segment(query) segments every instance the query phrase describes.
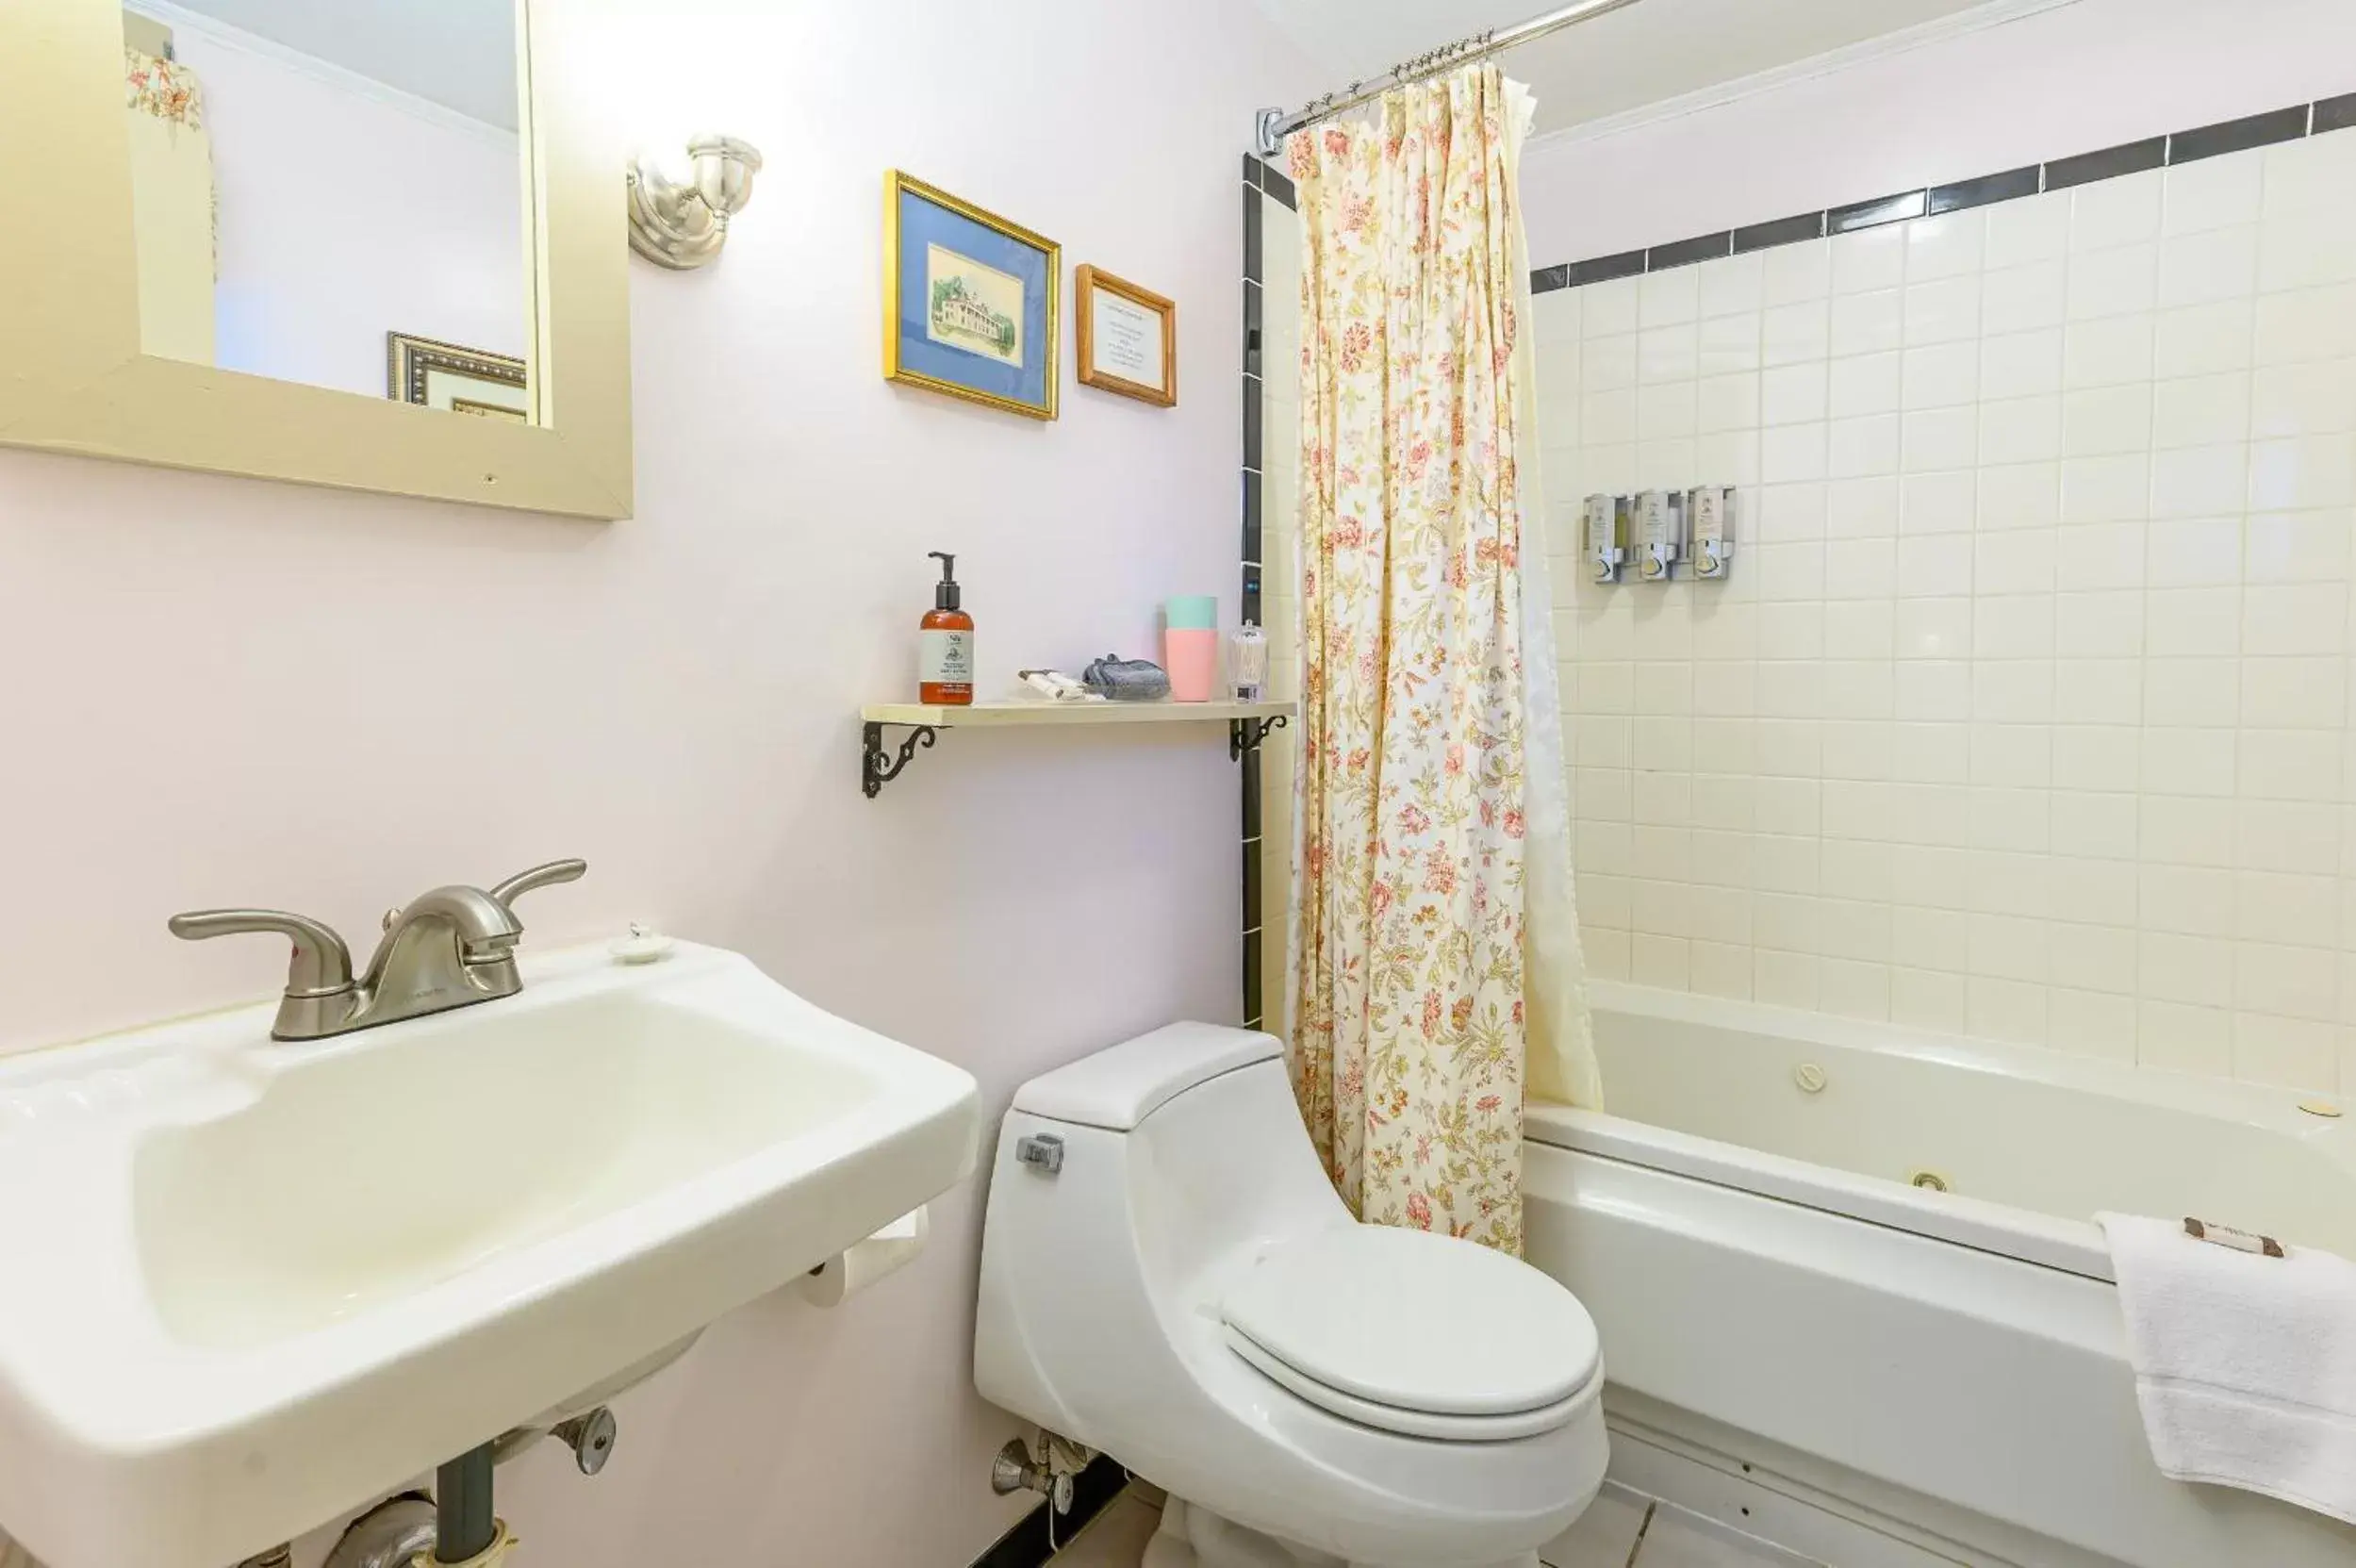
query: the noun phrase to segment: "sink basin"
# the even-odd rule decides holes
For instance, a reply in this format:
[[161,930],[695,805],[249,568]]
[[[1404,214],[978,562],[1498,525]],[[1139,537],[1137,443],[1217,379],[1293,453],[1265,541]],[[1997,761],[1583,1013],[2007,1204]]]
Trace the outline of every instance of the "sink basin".
[[825,1014],[775,984],[739,954],[681,944],[664,963],[625,967],[595,949],[524,959],[521,996],[316,1043],[272,1042],[267,1004],[0,1062],[0,1527],[54,1568],[219,1568],[310,1528],[661,1352],[952,1186],[972,1168],[978,1126],[974,1081],[957,1068]]

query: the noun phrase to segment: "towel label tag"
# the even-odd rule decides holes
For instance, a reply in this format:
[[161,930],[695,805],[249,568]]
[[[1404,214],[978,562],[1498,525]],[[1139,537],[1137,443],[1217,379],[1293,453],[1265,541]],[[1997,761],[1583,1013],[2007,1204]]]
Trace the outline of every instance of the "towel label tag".
[[2184,1232],[2190,1237],[2243,1252],[2280,1259],[2285,1256],[2282,1246],[2274,1238],[2205,1222],[2187,1215],[2183,1221]]

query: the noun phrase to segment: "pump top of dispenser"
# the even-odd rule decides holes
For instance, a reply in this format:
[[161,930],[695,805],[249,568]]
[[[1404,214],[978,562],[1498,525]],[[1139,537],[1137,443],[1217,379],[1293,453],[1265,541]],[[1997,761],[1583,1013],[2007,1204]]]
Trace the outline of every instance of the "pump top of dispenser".
[[954,554],[936,551],[928,553],[929,556],[943,562],[942,581],[935,587],[935,609],[940,610],[955,610],[961,608],[961,587],[954,578]]

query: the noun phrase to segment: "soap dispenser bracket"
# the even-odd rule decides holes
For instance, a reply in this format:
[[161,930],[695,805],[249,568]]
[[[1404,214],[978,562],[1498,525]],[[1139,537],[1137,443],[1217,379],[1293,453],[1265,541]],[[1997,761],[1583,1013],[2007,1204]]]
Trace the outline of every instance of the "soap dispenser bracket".
[[1286,715],[1278,714],[1265,718],[1234,719],[1230,725],[1230,760],[1240,760],[1246,750],[1260,745],[1271,730],[1285,726],[1288,721]]
[[928,750],[936,744],[938,734],[932,726],[914,726],[898,747],[897,757],[888,760],[881,722],[865,722],[863,727],[864,739],[862,774],[864,794],[870,800],[878,796],[883,784],[897,778],[904,769],[920,745]]

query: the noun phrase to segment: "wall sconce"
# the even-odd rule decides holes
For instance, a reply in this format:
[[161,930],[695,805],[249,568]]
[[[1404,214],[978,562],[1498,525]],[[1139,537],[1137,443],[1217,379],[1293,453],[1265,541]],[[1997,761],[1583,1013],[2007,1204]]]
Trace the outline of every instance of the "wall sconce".
[[700,135],[690,140],[686,147],[692,159],[692,179],[686,184],[676,183],[644,155],[634,159],[628,173],[630,239],[634,252],[671,271],[701,268],[717,258],[725,242],[731,216],[747,206],[763,157],[750,143],[727,136]]

